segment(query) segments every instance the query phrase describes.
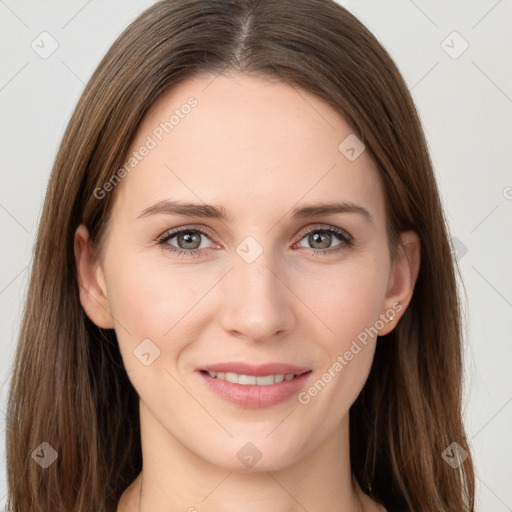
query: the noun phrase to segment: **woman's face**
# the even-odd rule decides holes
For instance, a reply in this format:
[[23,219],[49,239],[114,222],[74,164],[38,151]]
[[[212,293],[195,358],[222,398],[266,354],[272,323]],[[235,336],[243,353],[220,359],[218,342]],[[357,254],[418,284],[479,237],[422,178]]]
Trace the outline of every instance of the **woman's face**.
[[[258,469],[276,469],[292,463],[324,444],[348,416],[348,411],[367,379],[376,343],[375,333],[384,334],[392,330],[408,301],[412,287],[408,263],[391,264],[387,238],[383,189],[370,158],[343,118],[330,106],[310,94],[285,83],[238,75],[201,75],[162,95],[145,117],[132,144],[121,182],[97,189],[98,200],[115,187],[116,198],[98,262],[77,256],[83,287],[80,297],[89,316],[101,327],[115,327],[125,367],[141,401],[141,410],[162,434],[203,459],[228,469],[250,467],[249,460],[258,459]],[[83,227],[77,231],[77,255],[81,254],[79,239],[87,233]]]

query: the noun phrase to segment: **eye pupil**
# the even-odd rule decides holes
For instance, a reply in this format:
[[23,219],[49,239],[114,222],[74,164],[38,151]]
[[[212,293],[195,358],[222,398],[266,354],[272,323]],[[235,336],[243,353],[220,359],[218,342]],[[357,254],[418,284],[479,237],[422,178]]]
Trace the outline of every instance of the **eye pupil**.
[[[328,248],[329,248],[331,241],[331,235],[329,234],[319,234],[318,232],[314,232],[309,235],[309,243],[315,248],[323,249]],[[320,242],[320,246],[318,246],[314,247],[314,244],[318,242],[319,244]]]

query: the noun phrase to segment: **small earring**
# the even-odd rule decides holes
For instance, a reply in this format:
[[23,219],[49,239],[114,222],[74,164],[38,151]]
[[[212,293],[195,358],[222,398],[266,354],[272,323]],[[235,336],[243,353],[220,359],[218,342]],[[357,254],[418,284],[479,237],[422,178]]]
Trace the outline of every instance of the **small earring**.
[[390,313],[389,317],[389,321],[390,321],[394,320],[396,315],[394,311],[392,313],[392,317]]

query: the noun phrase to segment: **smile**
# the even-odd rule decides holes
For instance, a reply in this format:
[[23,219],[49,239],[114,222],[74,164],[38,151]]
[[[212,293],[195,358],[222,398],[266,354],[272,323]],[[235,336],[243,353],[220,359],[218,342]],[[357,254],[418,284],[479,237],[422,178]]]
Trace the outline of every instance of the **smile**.
[[282,364],[271,364],[256,366],[243,363],[222,363],[214,367],[198,369],[197,373],[206,387],[211,392],[224,400],[244,409],[255,409],[271,407],[291,399],[303,389],[311,378],[312,373],[311,369]]
[[208,373],[210,377],[236,384],[247,385],[267,386],[285,381],[289,381],[299,376],[293,373],[283,374],[274,374],[262,376],[247,375],[230,372],[219,372],[209,371]]

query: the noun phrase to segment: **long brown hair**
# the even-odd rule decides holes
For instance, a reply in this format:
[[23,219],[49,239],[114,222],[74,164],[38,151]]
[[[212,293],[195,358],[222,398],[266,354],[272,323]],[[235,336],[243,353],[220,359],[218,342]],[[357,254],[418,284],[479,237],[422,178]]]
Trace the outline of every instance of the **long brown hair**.
[[[138,397],[124,369],[114,330],[97,328],[88,318],[80,305],[73,248],[74,231],[83,221],[93,240],[100,243],[112,203],[112,193],[100,200],[94,193],[120,169],[138,125],[160,93],[199,73],[229,70],[255,76],[273,77],[313,93],[337,110],[361,139],[379,171],[384,187],[391,250],[398,250],[398,232],[414,229],[421,239],[421,266],[412,301],[395,330],[380,339],[367,383],[350,410],[350,444],[352,469],[363,491],[391,511],[474,511],[474,470],[462,420],[461,399],[462,372],[460,315],[454,268],[445,221],[422,128],[413,101],[394,62],[372,34],[345,9],[331,0],[163,0],[150,7],[121,34],[98,66],[82,94],[65,133],[53,167],[36,242],[31,277],[12,376],[7,415],[8,507],[15,512],[85,512],[114,510],[121,494],[142,469]],[[44,471],[33,459],[33,453],[44,441],[54,448],[59,458]],[[441,453],[454,441],[469,454],[456,469],[444,461]]]

